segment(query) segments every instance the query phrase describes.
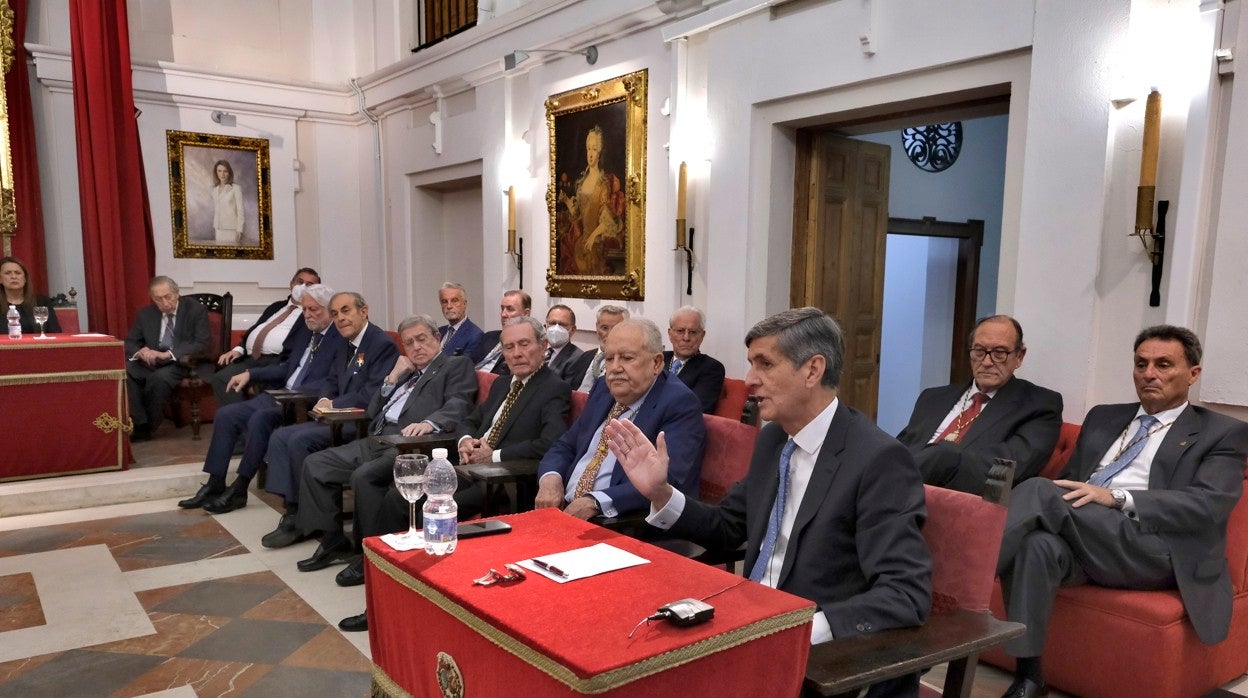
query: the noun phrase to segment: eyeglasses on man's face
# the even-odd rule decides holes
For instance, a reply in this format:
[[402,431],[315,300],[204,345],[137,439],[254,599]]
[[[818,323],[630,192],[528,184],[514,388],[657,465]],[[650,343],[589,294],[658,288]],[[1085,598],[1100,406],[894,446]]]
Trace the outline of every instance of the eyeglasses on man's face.
[[993,363],[1004,363],[1008,357],[1014,353],[1017,349],[1010,349],[999,347],[990,350],[979,346],[974,346],[969,351],[970,358],[975,362],[981,362],[986,356],[990,356]]

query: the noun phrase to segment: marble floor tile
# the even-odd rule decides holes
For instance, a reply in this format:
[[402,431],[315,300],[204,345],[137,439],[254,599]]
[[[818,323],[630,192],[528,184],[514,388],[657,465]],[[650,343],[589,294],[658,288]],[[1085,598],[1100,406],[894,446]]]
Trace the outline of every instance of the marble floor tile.
[[144,610],[127,585],[116,562],[105,546],[97,545],[0,558],[0,576],[28,571],[34,578],[46,621],[44,625],[5,632],[0,638],[0,662],[98,644],[153,633],[154,629]]
[[3,632],[42,625],[46,622],[38,596],[33,575],[27,572],[0,576],[0,632]]
[[272,584],[235,584],[214,580],[197,584],[180,594],[161,603],[154,610],[163,612],[193,614],[208,614],[231,617],[239,617],[263,601],[269,598],[281,590],[282,586],[279,580],[274,579]]
[[269,574],[268,569],[255,555],[245,552],[237,555],[231,555],[221,558],[209,558],[191,562],[140,569],[126,572],[125,577],[132,590],[141,591],[216,579],[233,580],[238,576],[258,572]]
[[369,696],[371,684],[371,673],[353,673],[283,666],[279,666],[270,671],[259,681],[243,692],[243,696],[250,698],[306,698],[310,696]]
[[273,666],[246,662],[228,662],[182,657],[171,657],[126,684],[121,692],[125,695],[134,696],[169,690],[179,687],[189,687],[192,691],[189,695],[198,697],[239,695],[273,669]]
[[283,666],[340,670],[345,671],[371,672],[371,662],[361,654],[355,651],[351,644],[344,638],[342,633],[335,629],[327,628],[314,638],[281,662]]
[[5,682],[0,688],[5,695],[20,696],[73,696],[77,698],[107,698],[124,686],[135,676],[141,675],[165,661],[164,657],[155,656],[81,650],[71,650],[60,653],[48,661],[10,681]]
[[219,630],[182,651],[179,656],[224,661],[278,664],[325,629],[324,624],[313,624],[255,620],[235,618]]
[[242,617],[257,620],[266,620],[311,623],[320,623],[324,620],[305,602],[301,599],[291,590],[283,585],[283,589],[276,594],[261,602],[243,614]]

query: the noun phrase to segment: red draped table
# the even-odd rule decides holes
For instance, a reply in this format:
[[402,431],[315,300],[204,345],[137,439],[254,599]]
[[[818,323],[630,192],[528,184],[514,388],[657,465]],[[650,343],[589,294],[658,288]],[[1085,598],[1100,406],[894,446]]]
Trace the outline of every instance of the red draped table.
[[[614,696],[705,695],[796,695],[800,690],[807,660],[813,606],[809,601],[753,583],[719,569],[704,565],[550,509],[500,517],[514,528],[507,534],[461,540],[455,553],[438,559],[421,551],[396,552],[376,538],[366,539],[366,588],[375,695],[560,696],[603,694]],[[474,586],[470,581],[507,563],[593,545],[603,541],[652,562],[562,584],[531,572],[525,581],[510,585]],[[707,601],[716,608],[712,621],[682,629],[663,622],[640,626],[630,640],[629,632],[637,623],[663,605],[685,597],[702,598],[732,586]]]
[[0,454],[0,481],[120,469],[133,460],[123,423],[128,423],[124,343],[109,336],[79,337],[56,334],[54,339],[40,340],[25,334],[19,341],[0,337],[0,411],[4,446]]

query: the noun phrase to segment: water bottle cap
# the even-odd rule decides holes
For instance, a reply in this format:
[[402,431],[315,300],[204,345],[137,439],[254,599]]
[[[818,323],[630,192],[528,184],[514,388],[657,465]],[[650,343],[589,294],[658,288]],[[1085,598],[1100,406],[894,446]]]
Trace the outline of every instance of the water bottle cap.
[[444,448],[433,448],[432,453],[434,459],[447,459],[448,455],[448,449]]

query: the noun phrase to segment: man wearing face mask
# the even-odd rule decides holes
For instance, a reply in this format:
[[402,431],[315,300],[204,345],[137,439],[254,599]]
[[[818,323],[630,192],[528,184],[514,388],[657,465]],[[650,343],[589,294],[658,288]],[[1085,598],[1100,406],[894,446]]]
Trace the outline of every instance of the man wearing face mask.
[[544,363],[563,380],[570,384],[572,379],[572,369],[577,360],[585,352],[570,341],[576,330],[576,318],[571,308],[562,304],[556,304],[549,309],[545,319],[546,335],[549,344]]

